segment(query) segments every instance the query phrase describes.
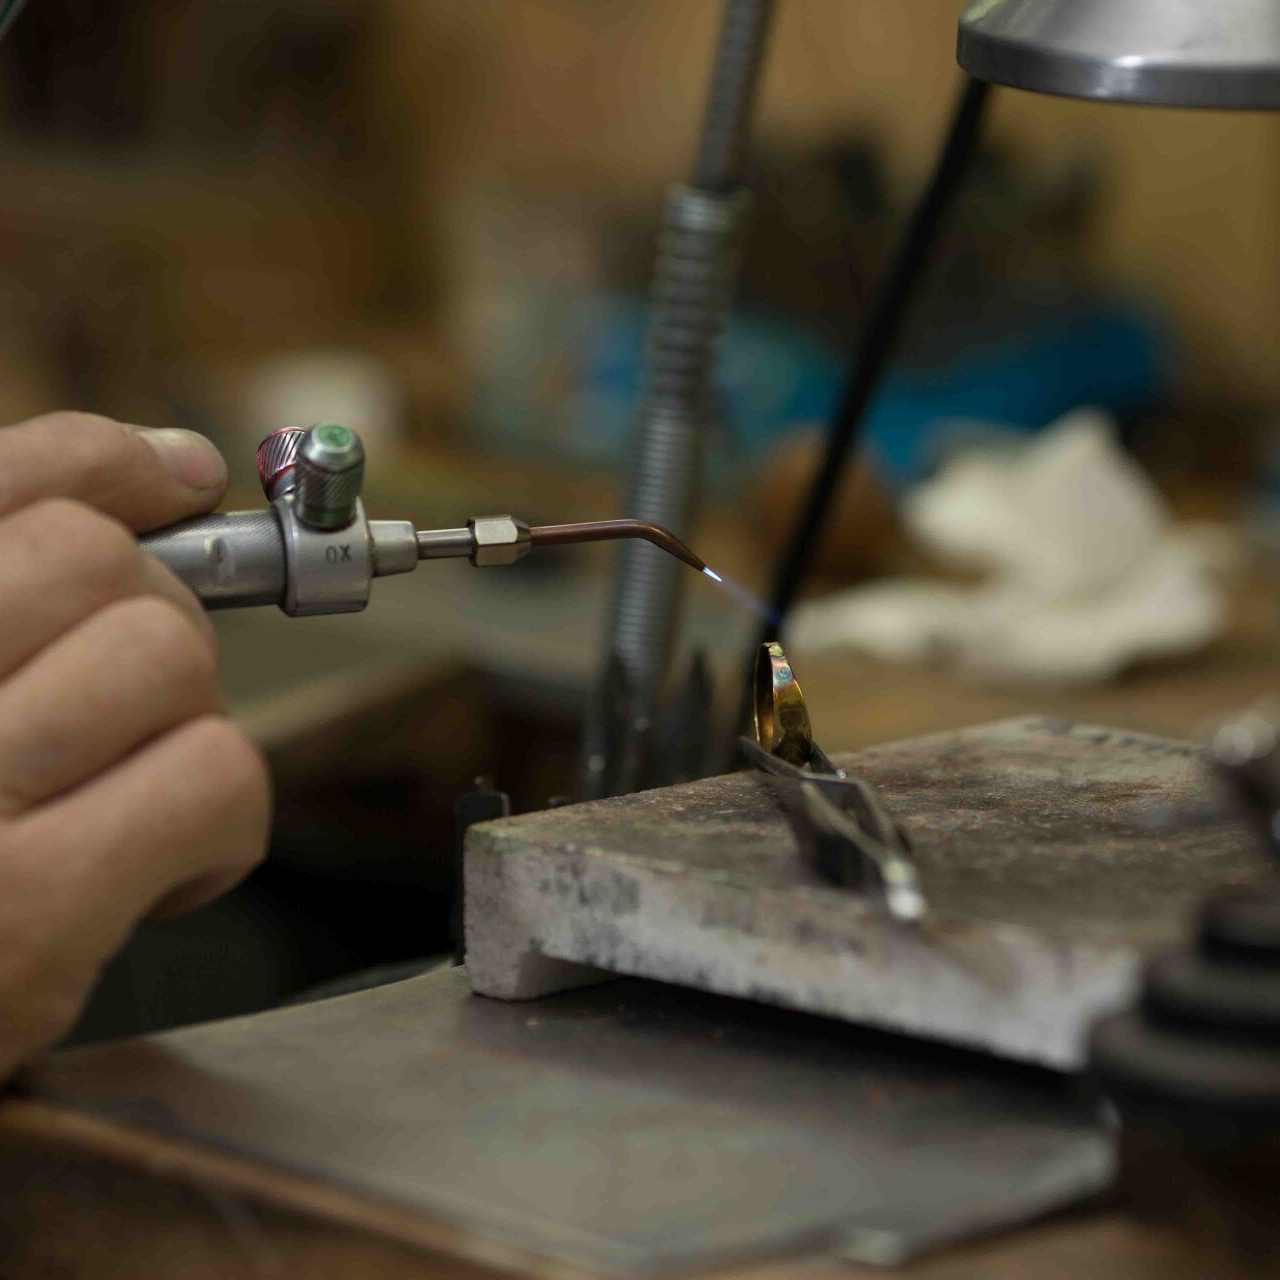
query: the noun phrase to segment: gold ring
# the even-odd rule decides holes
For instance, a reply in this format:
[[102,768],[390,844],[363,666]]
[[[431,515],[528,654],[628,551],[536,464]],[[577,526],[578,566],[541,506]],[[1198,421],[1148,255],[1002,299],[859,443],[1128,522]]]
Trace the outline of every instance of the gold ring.
[[803,765],[809,761],[813,750],[811,727],[802,691],[784,651],[777,642],[760,645],[754,668],[754,724],[757,741],[769,753],[796,765]]

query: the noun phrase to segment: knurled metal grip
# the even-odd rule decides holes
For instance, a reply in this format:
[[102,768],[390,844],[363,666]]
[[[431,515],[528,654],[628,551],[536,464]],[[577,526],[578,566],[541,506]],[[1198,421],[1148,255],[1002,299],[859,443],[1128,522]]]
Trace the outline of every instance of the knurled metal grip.
[[259,445],[256,456],[258,474],[265,495],[270,502],[293,491],[297,485],[297,460],[299,448],[306,433],[301,428],[291,427],[270,433]]
[[338,423],[328,422],[315,425],[306,432],[299,445],[297,456],[297,517],[304,525],[317,530],[341,529],[355,520],[364,472],[364,449],[356,433]]
[[174,572],[210,610],[275,604],[283,606],[286,590],[286,570],[281,521],[275,508],[258,511],[213,513],[189,519],[141,538],[140,545]]

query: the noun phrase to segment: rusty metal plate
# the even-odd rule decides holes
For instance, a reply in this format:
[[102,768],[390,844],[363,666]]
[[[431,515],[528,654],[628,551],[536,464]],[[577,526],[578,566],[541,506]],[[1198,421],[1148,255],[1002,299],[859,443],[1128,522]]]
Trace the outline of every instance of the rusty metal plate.
[[1110,1177],[1111,1147],[1089,1101],[1061,1076],[812,1017],[630,979],[518,1005],[474,997],[464,972],[455,969],[320,1003],[57,1055],[25,1083],[43,1098],[281,1166],[600,1274],[650,1276],[742,1260],[831,1253],[892,1262],[932,1245],[1017,1222],[1097,1190]]
[[918,927],[891,920],[876,903],[821,882],[803,865],[772,785],[750,772],[477,826],[469,833],[466,876],[468,965],[477,992],[521,1000],[598,978],[601,970],[663,980],[922,1035],[1070,1070],[1081,1065],[1086,1029],[1094,1018],[1129,1001],[1143,954],[1179,937],[1195,904],[1215,888],[1261,881],[1270,873],[1248,829],[1218,812],[1197,752],[1190,744],[1053,720],[1030,718],[901,742],[837,758],[876,785],[909,836],[931,915]]

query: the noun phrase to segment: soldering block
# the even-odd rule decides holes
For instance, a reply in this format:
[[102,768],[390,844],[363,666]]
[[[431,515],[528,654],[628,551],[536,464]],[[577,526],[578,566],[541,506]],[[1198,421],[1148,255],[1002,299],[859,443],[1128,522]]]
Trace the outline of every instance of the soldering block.
[[910,837],[931,911],[920,925],[895,923],[873,899],[824,884],[804,865],[772,784],[753,771],[482,824],[468,833],[465,870],[467,966],[475,993],[506,1000],[528,999],[626,973],[967,1046],[1067,1070],[1081,1066],[1089,1023],[1132,998],[1143,956],[1184,936],[1197,903],[1217,888],[1265,882],[1269,868],[1247,828],[1221,812],[1195,746],[1144,735],[1039,718],[1010,721],[887,745],[836,758],[877,785]]

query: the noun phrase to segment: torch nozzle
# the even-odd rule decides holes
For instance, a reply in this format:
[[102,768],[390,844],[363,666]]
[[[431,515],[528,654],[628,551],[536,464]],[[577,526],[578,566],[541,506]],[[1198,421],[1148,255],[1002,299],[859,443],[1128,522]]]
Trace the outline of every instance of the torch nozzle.
[[574,544],[632,538],[645,539],[700,572],[709,572],[704,562],[668,530],[660,526],[633,519],[621,519],[532,527],[509,515],[471,518],[466,527],[416,531],[417,559],[467,557],[479,567],[514,563],[535,547]]
[[531,546],[573,544],[636,538],[646,540],[700,572],[705,571],[706,564],[671,532],[661,526],[634,519],[617,519],[535,527],[530,530]]

